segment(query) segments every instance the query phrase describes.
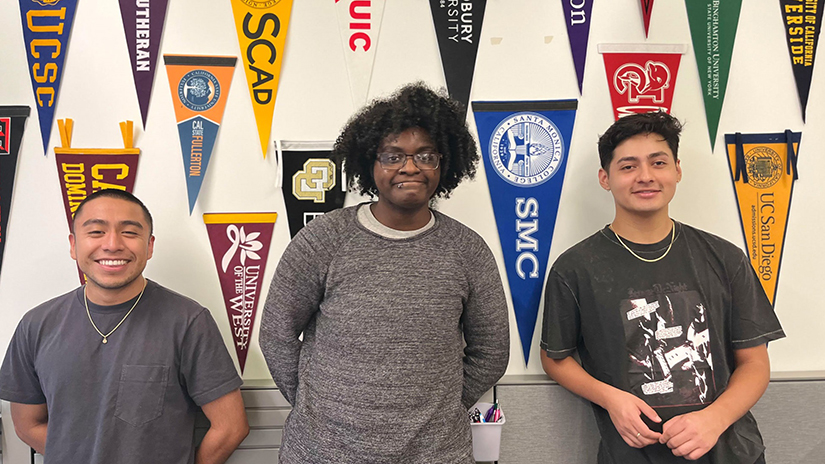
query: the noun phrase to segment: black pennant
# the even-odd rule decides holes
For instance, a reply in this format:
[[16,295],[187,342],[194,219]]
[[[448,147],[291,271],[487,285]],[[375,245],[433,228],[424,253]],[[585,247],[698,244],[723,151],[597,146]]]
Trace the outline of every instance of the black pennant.
[[13,191],[19,149],[24,130],[26,118],[30,115],[30,106],[0,106],[0,268],[2,263],[7,236],[7,227]]
[[462,103],[465,111],[468,106],[476,59],[486,4],[486,0],[459,0],[455,2],[445,2],[441,0],[429,0],[448,91],[451,97]]
[[802,116],[804,121],[809,94],[815,58],[823,15],[822,10],[825,5],[825,0],[780,0],[780,5],[789,53],[802,111]]
[[288,142],[284,141],[277,152],[283,172],[283,182],[282,187],[291,237],[295,236],[301,228],[314,218],[338,208],[343,207],[346,190],[346,182],[342,175],[342,168],[331,156],[331,143],[315,142]]

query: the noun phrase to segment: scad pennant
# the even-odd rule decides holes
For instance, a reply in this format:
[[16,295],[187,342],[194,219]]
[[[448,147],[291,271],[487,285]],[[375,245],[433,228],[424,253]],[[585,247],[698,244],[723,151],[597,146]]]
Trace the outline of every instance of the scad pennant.
[[[44,155],[47,153],[58,93],[61,81],[70,33],[77,5],[77,0],[19,0],[26,54],[29,66],[43,144]],[[8,12],[8,5],[4,10]]]
[[141,115],[144,129],[146,125],[149,103],[152,91],[158,56],[168,2],[168,0],[119,0],[122,18]]
[[576,2],[566,0],[562,0],[562,4],[564,12],[570,45],[580,93],[581,95],[583,83],[588,41],[589,39],[590,22],[593,0],[583,0]]
[[7,236],[7,229],[14,185],[19,150],[27,118],[30,114],[30,106],[0,106],[0,270],[2,265]]
[[283,175],[282,190],[288,218],[290,232],[292,237],[311,220],[335,209],[343,207],[346,191],[346,182],[343,177],[342,166],[332,158],[332,142],[315,142],[283,141],[278,144],[277,154],[279,158],[278,165],[282,167]]
[[489,102],[473,102],[473,109],[483,155],[485,170],[503,253],[514,310],[525,361],[528,362],[557,214],[577,105],[577,100],[555,101]]
[[266,157],[284,51],[293,0],[231,0],[233,12],[248,84],[264,158]]
[[609,90],[616,120],[632,114],[660,111],[670,113],[681,56],[688,48],[683,44],[598,44],[598,50],[603,56]]
[[207,213],[203,215],[210,241],[224,299],[240,369],[243,374],[252,337],[253,329],[275,221],[278,215],[274,213]]
[[343,50],[348,73],[352,99],[355,107],[361,107],[366,103],[368,94],[385,2],[384,0],[335,0],[340,33],[342,38]]
[[794,181],[798,178],[797,169],[798,146],[801,140],[801,134],[787,130],[783,133],[765,134],[726,134],[725,138],[731,175],[739,207],[740,217],[747,250],[752,265],[770,301],[774,305],[793,189]]
[[164,55],[177,121],[187,185],[189,209],[191,215],[198,197],[219,130],[237,58],[233,57]]
[[486,6],[486,0],[452,0],[448,2],[441,0],[430,0],[430,5],[448,91],[451,97],[462,103],[466,108],[469,102],[478,48]]
[[824,0],[780,0],[780,4],[790,58],[801,105],[803,121],[805,119],[806,111],[818,41],[821,29],[823,14],[822,8],[825,4]]
[[[108,189],[118,189],[133,193],[140,151],[133,146],[133,121],[127,121],[120,124],[124,144],[124,148],[71,148],[73,119],[58,120],[62,147],[54,147],[55,158],[67,221],[70,232],[73,217],[78,206],[87,196],[99,190]],[[81,284],[85,283],[85,277],[78,267]]]
[[741,8],[741,0],[685,0],[691,34],[703,95],[711,147],[715,146],[717,131],[726,89],[737,27]]

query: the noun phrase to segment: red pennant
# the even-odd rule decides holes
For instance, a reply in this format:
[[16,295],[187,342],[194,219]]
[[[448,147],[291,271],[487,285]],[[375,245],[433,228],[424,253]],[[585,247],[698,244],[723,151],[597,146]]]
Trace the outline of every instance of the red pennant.
[[651,15],[654,0],[640,0],[644,24],[645,33],[645,37],[648,37],[649,28]]
[[637,113],[660,111],[670,112],[681,55],[688,49],[684,44],[599,44],[598,49],[604,58],[607,79],[614,111],[615,119]]

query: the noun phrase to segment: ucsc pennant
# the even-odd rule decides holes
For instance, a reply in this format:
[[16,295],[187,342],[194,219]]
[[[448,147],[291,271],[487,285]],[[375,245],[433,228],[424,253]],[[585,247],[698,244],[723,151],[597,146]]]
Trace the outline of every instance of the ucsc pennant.
[[263,156],[266,157],[284,51],[293,0],[231,0],[234,17],[255,117]]
[[167,8],[168,0],[119,0],[124,28],[143,125],[145,129],[148,112],[148,108],[156,69],[158,54]]
[[603,56],[615,120],[633,114],[659,111],[670,112],[681,56],[687,50],[684,44],[598,44],[598,50]]
[[582,0],[577,2],[566,0],[562,0],[563,7],[570,45],[580,93],[581,95],[582,90],[588,42],[589,36],[590,22],[593,0]]
[[770,301],[774,304],[792,196],[794,181],[798,178],[797,169],[798,146],[801,140],[801,134],[787,130],[783,133],[763,134],[725,134],[731,176],[739,206],[740,217],[747,251],[754,268]]
[[477,53],[486,4],[486,0],[430,0],[430,5],[448,91],[451,97],[462,103],[466,108],[469,101]]
[[164,55],[176,116],[183,159],[184,173],[186,177],[189,208],[191,214],[199,194],[221,122],[237,57]]
[[729,74],[730,65],[741,6],[741,0],[685,0],[691,34],[703,95],[711,147],[714,147]]
[[38,112],[44,155],[47,153],[56,102],[61,81],[70,33],[78,0],[20,0],[20,7],[24,40],[36,105]]
[[[66,216],[70,231],[74,214],[80,203],[89,195],[99,190],[108,189],[120,189],[131,193],[134,187],[140,150],[133,146],[133,126],[132,121],[121,122],[120,126],[125,148],[71,148],[71,141],[73,126],[73,119],[58,120],[58,124],[62,146],[54,148],[56,163]],[[85,283],[85,277],[78,267],[81,284]]]
[[281,168],[283,173],[282,190],[288,218],[290,232],[292,237],[312,219],[343,206],[346,192],[346,182],[343,177],[342,166],[332,159],[332,142],[309,142],[283,141],[278,144],[277,151]]
[[277,213],[207,213],[202,216],[206,225],[219,278],[240,369],[243,373],[252,336],[254,324],[274,226],[277,217]]
[[536,322],[564,177],[577,105],[577,100],[555,101],[473,102],[473,109],[483,155],[485,170],[505,262],[506,272],[525,361],[527,363]]
[[811,82],[819,35],[821,29],[823,0],[780,0],[781,11],[786,34],[788,48],[801,106],[803,121],[805,120],[807,104]]
[[385,2],[384,0],[334,0],[338,18],[339,29],[342,38],[343,50],[348,73],[352,99],[354,106],[358,108],[366,104],[381,24]]
[[643,18],[645,33],[645,37],[647,38],[649,34],[649,28],[651,16],[654,0],[640,0],[640,4]]
[[26,120],[30,113],[30,106],[0,106],[0,270],[2,265],[5,246],[7,238],[7,228],[13,191],[18,155]]

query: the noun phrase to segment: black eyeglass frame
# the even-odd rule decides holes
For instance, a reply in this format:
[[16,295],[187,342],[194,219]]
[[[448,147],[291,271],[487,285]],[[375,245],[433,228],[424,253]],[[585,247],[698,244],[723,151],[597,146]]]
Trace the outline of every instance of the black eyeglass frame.
[[[383,152],[377,154],[377,160],[383,169],[390,171],[399,170],[406,165],[408,158],[412,158],[414,165],[420,170],[432,171],[439,168],[442,155],[438,153],[433,153],[427,152],[411,154],[391,152]],[[387,166],[382,160],[382,155],[405,156],[402,162],[396,166]],[[416,158],[424,155],[434,155],[436,158],[436,163],[434,167],[424,166],[420,165]]]

